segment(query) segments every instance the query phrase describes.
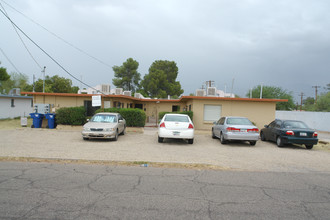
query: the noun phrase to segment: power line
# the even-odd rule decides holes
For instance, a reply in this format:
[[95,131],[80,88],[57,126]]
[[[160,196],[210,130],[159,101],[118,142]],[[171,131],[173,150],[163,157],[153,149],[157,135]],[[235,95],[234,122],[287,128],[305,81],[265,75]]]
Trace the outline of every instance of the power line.
[[10,63],[19,74],[22,74],[13,63],[8,57],[2,49],[0,47],[0,50],[4,56]]
[[[32,54],[23,40],[17,30],[13,24],[13,21],[12,23],[13,27],[16,33],[20,39],[25,48],[29,54],[30,56],[33,60],[39,67],[41,70],[42,68],[40,64],[39,64],[33,56]],[[0,5],[4,11],[5,13],[5,17],[6,15],[9,19],[9,17],[5,9],[1,3],[0,4]]]
[[0,0],[15,11],[23,16],[46,31],[57,38],[73,48],[82,53],[93,59],[106,66],[112,69],[112,66],[111,66],[103,61],[90,54],[79,48],[73,44],[64,39],[53,32],[49,30],[43,26],[27,16],[21,12],[16,9],[12,6],[3,0]]
[[[98,90],[87,84],[77,78],[68,71],[59,63],[50,55],[43,49],[34,41],[20,28],[5,14],[3,10],[0,9],[0,11],[15,27],[27,38],[37,47],[45,54],[54,62],[65,72],[73,78],[79,82],[85,85],[86,86],[91,88],[97,91],[99,91]],[[104,94],[105,95],[104,93],[100,91],[100,93]]]

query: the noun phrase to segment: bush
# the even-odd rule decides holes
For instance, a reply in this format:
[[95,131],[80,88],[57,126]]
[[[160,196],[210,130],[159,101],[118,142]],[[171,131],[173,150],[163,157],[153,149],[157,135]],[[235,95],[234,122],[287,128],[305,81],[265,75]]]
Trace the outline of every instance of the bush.
[[126,121],[126,125],[130,127],[144,127],[145,125],[146,115],[144,111],[140,109],[126,108],[108,108],[106,109],[99,109],[95,112],[98,113],[103,112],[107,112],[120,113],[122,116]]
[[57,124],[70,125],[82,125],[86,123],[86,111],[84,107],[65,107],[58,109],[56,113],[56,122]]
[[185,114],[189,116],[192,121],[193,121],[193,112],[191,111],[185,111],[181,112],[159,112],[158,116],[159,114],[159,120],[161,120],[165,114],[171,113],[180,114]]

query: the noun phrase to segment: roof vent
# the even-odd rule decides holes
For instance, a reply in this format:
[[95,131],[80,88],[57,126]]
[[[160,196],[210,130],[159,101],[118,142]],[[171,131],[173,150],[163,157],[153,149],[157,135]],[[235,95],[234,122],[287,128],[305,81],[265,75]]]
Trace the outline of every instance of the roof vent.
[[205,90],[203,89],[197,89],[196,92],[196,96],[205,96]]
[[207,96],[216,96],[216,87],[210,87],[208,88],[207,89]]
[[115,95],[122,95],[123,93],[123,88],[116,88],[115,91]]
[[127,96],[131,96],[131,91],[124,91],[124,95]]
[[18,96],[22,95],[20,93],[20,88],[14,88],[9,91],[9,95]]

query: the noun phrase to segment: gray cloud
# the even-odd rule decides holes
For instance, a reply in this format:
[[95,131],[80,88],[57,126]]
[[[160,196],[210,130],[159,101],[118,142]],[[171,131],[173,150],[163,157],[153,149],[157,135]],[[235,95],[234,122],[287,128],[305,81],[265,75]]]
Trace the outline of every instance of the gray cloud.
[[[193,92],[207,80],[215,80],[218,88],[224,90],[225,86],[231,87],[232,79],[235,77],[234,92],[243,97],[251,87],[261,83],[265,85],[279,86],[289,91],[293,91],[296,99],[300,91],[309,96],[314,96],[312,85],[325,85],[330,82],[328,57],[330,52],[330,18],[329,14],[330,2],[326,0],[281,0],[277,1],[265,0],[239,0],[201,1],[197,0],[165,1],[138,0],[134,1],[110,1],[72,0],[66,1],[14,0],[7,3],[63,38],[112,66],[122,64],[129,56],[141,63],[139,70],[142,76],[147,73],[152,62],[159,59],[165,59],[177,62],[179,69],[179,79],[186,94]],[[92,85],[108,82],[111,83],[113,75],[112,70],[69,47],[3,4],[12,19],[47,51],[51,54],[73,74]],[[18,67],[32,79],[32,74],[40,75],[40,71],[23,48],[8,21],[2,15],[0,22],[2,33],[1,47]],[[46,65],[48,73],[69,77],[31,44],[31,50],[42,65]],[[1,56],[2,65],[13,71],[13,67]]]

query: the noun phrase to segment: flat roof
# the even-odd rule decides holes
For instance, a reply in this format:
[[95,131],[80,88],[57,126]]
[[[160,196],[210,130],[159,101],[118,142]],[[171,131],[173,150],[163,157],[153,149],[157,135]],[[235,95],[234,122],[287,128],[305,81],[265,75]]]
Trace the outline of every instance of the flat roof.
[[0,94],[0,97],[9,98],[13,98],[28,99],[33,99],[33,97],[29,96],[22,96],[10,95],[6,95]]
[[93,94],[86,94],[64,93],[53,93],[31,92],[22,92],[20,93],[26,95],[47,96],[51,96],[72,97],[90,97],[94,96],[99,95],[103,97],[116,98],[123,98],[137,101],[152,102],[178,102],[192,100],[217,100],[222,101],[220,100],[227,101],[241,101],[262,102],[288,102],[288,99],[268,99],[262,98],[264,99],[256,98],[237,98],[227,97],[205,96],[182,96],[178,99],[162,99],[140,98],[136,98],[131,96],[121,95],[115,95]]

